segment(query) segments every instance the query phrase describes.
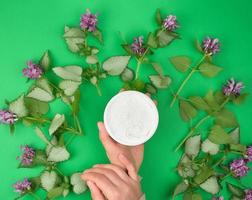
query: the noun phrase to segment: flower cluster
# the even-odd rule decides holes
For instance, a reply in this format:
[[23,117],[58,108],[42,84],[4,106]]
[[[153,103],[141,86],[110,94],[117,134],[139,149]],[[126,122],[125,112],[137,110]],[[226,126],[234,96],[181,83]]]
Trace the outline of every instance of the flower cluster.
[[234,160],[233,160],[230,165],[230,169],[235,177],[241,177],[246,176],[249,170],[249,168],[246,164],[248,163],[242,158]]
[[139,56],[145,55],[144,54],[146,50],[146,48],[144,46],[144,41],[143,36],[139,36],[139,37],[134,38],[134,41],[131,45],[131,49],[133,52],[135,54]]
[[21,157],[19,157],[17,158],[21,160],[21,165],[24,166],[28,166],[32,164],[34,158],[36,153],[35,154],[35,150],[27,145],[23,146],[21,146],[21,151],[22,149],[23,153]]
[[31,61],[28,61],[27,64],[27,68],[24,68],[23,71],[23,75],[28,78],[31,79],[36,79],[40,78],[43,73],[43,72],[39,65],[36,64]]
[[206,54],[211,55],[215,54],[220,51],[220,47],[219,40],[220,39],[207,37],[203,40],[202,44],[202,48],[205,53]]
[[245,159],[250,162],[251,160],[252,162],[252,146],[248,146],[246,152]]
[[240,95],[242,87],[243,89],[244,87],[244,86],[242,82],[237,82],[232,78],[230,79],[229,79],[225,85],[224,84],[223,91],[224,95],[227,96],[233,95],[237,97],[238,96]]
[[16,190],[14,191],[20,194],[23,194],[27,191],[31,189],[31,186],[32,184],[26,177],[23,181],[15,183],[13,186],[13,188]]
[[84,13],[81,17],[80,27],[83,29],[89,31],[87,32],[92,32],[96,30],[97,28],[98,19],[97,18],[97,14],[92,14],[87,8],[85,15]]
[[0,122],[6,124],[10,124],[10,125],[15,123],[16,120],[17,122],[17,115],[10,111],[6,110],[0,110]]
[[177,16],[172,15],[168,15],[164,20],[163,23],[163,27],[168,31],[173,31],[179,27],[176,17]]
[[245,200],[252,200],[252,189],[249,189],[245,191]]

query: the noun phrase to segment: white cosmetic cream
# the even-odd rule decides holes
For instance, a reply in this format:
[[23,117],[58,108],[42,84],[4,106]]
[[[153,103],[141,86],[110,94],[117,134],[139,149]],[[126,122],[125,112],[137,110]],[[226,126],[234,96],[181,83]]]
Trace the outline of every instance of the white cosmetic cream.
[[152,137],[155,132],[157,128],[159,119],[158,112],[156,106],[152,100],[146,95],[140,92],[134,91],[125,91],[119,93],[112,98],[108,103],[105,109],[104,116],[104,123],[107,130],[109,134],[113,139],[119,143],[130,146],[133,146],[145,143],[148,140]]

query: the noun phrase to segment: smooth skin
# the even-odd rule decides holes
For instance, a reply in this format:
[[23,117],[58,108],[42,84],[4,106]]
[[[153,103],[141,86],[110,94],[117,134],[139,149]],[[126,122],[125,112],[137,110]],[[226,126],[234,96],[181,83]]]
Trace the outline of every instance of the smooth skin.
[[135,168],[131,162],[122,154],[120,154],[119,159],[127,169],[128,173],[120,167],[116,165],[111,164],[107,164],[101,165],[103,164],[96,165],[90,169],[85,171],[82,175],[82,179],[86,181],[89,188],[90,188],[91,194],[93,200],[138,200],[141,198],[142,194],[141,188],[138,176]]
[[137,172],[138,172],[139,169],[142,163],[144,154],[144,146],[143,144],[135,146],[126,146],[118,143],[111,138],[108,133],[105,127],[103,122],[98,122],[99,136],[102,143],[105,149],[107,155],[111,163],[119,166],[125,169],[125,167],[121,162],[119,159],[119,155],[122,154],[127,157],[127,158],[134,166]]

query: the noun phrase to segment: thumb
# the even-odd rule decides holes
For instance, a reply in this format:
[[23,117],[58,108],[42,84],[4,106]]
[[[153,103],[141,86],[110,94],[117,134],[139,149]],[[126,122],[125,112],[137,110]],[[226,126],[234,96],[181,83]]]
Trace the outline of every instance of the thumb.
[[133,163],[131,163],[129,159],[125,156],[123,154],[119,154],[119,158],[120,162],[124,165],[127,170],[129,177],[136,181],[139,181],[139,177],[138,177],[136,169]]
[[98,122],[97,124],[99,131],[99,137],[106,151],[112,150],[110,149],[113,148],[114,148],[116,144],[114,140],[110,137],[105,127],[103,122]]

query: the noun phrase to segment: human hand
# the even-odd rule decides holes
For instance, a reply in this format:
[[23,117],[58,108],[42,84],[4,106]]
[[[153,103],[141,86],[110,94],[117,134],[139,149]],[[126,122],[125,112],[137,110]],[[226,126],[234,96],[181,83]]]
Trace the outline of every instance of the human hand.
[[92,168],[84,172],[81,177],[85,181],[86,181],[89,188],[91,192],[92,199],[95,200],[130,200],[139,200],[142,195],[141,187],[137,173],[134,167],[130,162],[124,155],[120,154],[119,159],[128,170],[128,174],[121,168],[117,166],[112,164],[108,164],[102,165],[103,164],[96,165]]
[[143,144],[135,146],[126,146],[119,143],[113,140],[109,135],[105,127],[103,122],[98,122],[99,136],[102,143],[105,149],[107,155],[111,163],[119,166],[125,169],[125,167],[119,159],[119,155],[122,154],[132,163],[137,172],[138,172],[143,160],[144,150],[144,146]]
[[[109,159],[112,164],[115,164],[123,168],[125,168],[119,160],[118,157],[119,154],[123,154],[131,163],[135,166],[137,173],[142,163],[144,154],[144,144],[139,145],[135,146],[126,146],[119,143],[113,140],[109,135],[105,127],[103,122],[98,122],[98,127],[100,134],[100,139],[106,151],[107,155]],[[157,104],[157,103],[154,99],[153,103]],[[150,94],[145,94],[150,97]]]

